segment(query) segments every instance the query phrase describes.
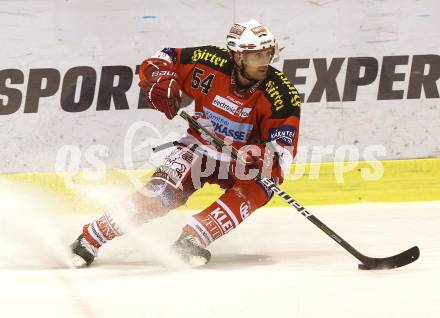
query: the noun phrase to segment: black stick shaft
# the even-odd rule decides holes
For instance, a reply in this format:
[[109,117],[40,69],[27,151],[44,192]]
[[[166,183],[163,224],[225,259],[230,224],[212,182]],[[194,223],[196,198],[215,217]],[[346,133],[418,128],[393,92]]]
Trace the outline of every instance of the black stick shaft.
[[291,196],[278,187],[271,179],[267,178],[262,178],[261,181],[286,202],[290,205],[294,207],[299,213],[305,217],[315,225],[346,250],[355,257],[362,262],[365,262],[365,257],[346,241],[311,213],[303,206]]

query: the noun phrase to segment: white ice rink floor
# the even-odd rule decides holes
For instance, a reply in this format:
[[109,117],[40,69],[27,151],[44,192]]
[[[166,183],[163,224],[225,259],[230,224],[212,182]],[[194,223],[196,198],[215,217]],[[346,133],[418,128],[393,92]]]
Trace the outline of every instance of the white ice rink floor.
[[175,212],[142,227],[135,233],[118,239],[103,247],[99,258],[91,268],[77,270],[69,267],[69,255],[65,247],[81,232],[81,226],[95,215],[47,215],[37,203],[32,209],[32,200],[18,204],[27,208],[18,207],[11,198],[8,204],[3,197],[0,227],[0,317],[192,317],[342,317],[371,318],[440,317],[440,202],[385,204],[369,204],[310,207],[310,211],[364,254],[376,257],[391,256],[415,245],[420,246],[421,258],[414,263],[398,269],[383,271],[362,271],[357,269],[358,261],[292,208],[262,209],[255,213],[241,226],[210,246],[213,258],[207,266],[197,269],[186,269],[167,253],[167,248],[178,235],[190,212]]

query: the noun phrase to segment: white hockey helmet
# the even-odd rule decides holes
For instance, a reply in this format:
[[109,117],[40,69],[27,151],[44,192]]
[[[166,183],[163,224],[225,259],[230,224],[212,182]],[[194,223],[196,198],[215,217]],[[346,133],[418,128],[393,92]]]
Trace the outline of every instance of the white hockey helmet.
[[242,23],[235,23],[231,28],[226,39],[227,48],[233,52],[242,53],[247,53],[259,51],[270,48],[273,49],[272,57],[270,62],[276,62],[279,57],[279,51],[277,42],[272,32],[266,27],[256,20],[253,19]]

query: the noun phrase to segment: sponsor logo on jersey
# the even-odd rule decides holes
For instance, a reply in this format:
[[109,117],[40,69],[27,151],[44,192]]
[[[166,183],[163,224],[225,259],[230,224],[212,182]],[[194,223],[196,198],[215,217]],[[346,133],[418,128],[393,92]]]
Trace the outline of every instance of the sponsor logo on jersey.
[[226,63],[227,65],[228,60],[219,56],[218,57],[215,53],[211,53],[206,49],[197,49],[193,51],[192,61],[195,62],[195,63],[202,60],[210,63],[216,66],[218,66],[223,67]]
[[248,133],[252,130],[253,126],[252,124],[244,123],[240,123],[230,120],[230,119],[218,114],[215,112],[204,107],[204,111],[207,119],[211,120],[214,126],[215,131],[220,134],[226,137],[232,137],[235,141],[246,142]]
[[291,82],[283,72],[278,71],[274,73],[280,78],[284,86],[287,87],[290,100],[292,106],[300,106],[301,101],[300,96],[298,92]]
[[243,104],[244,103],[240,101],[231,96],[227,96],[226,98],[234,103],[242,106]]
[[241,107],[222,97],[218,95],[217,94],[212,103],[212,105],[229,113],[229,114],[243,118],[247,118],[252,110],[252,108],[247,108]]
[[[272,98],[276,111],[278,111],[286,106],[284,102],[284,95],[280,92],[280,88],[274,81],[270,80],[265,84],[265,89],[268,94]],[[290,98],[290,105],[295,107],[300,105],[301,100],[299,95],[296,89],[285,75],[284,73],[280,72],[274,72],[280,79],[282,83],[287,90],[289,96],[286,98]]]
[[270,128],[269,131],[269,140],[279,140],[290,146],[292,145],[296,130],[295,127],[286,125],[282,125],[282,126],[275,128]]

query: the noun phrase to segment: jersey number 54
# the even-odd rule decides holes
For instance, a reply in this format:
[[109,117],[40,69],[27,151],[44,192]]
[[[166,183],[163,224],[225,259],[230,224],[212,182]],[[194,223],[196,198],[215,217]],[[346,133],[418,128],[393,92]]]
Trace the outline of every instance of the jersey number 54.
[[192,76],[192,80],[191,85],[193,89],[198,89],[200,86],[201,88],[202,93],[207,94],[211,88],[213,79],[214,79],[215,75],[210,73],[204,77],[205,71],[196,67],[193,71]]

